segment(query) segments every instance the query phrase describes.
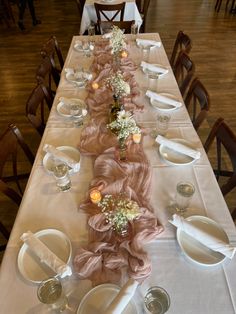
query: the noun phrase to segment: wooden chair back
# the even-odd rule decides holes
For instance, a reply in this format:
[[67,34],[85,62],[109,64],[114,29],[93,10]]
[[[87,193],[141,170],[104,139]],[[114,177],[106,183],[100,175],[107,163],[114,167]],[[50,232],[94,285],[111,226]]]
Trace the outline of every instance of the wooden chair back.
[[28,119],[41,136],[42,136],[46,125],[46,119],[47,121],[46,113],[46,109],[47,107],[49,112],[52,106],[53,100],[48,91],[46,87],[42,84],[38,84],[33,90],[28,99],[26,105],[26,115]]
[[51,63],[53,71],[54,71],[60,74],[62,70],[64,65],[64,61],[60,47],[57,40],[55,36],[51,36],[48,40],[43,46],[40,53],[43,58],[48,57]]
[[131,21],[111,21],[113,22],[107,21],[99,21],[98,24],[98,32],[99,30],[100,34],[103,34],[105,32],[102,30],[107,29],[111,29],[113,25],[116,26],[117,26],[122,30],[123,30],[125,34],[130,34],[131,32],[131,28],[132,24],[136,21],[133,20]]
[[75,0],[76,2],[80,17],[81,18],[82,18],[83,10],[85,2],[85,0]]
[[197,77],[192,82],[190,86],[187,94],[185,100],[185,104],[187,108],[191,118],[193,125],[194,126],[197,131],[204,120],[205,120],[207,115],[210,108],[210,98],[208,93],[206,89]]
[[136,0],[136,4],[143,21],[142,25],[141,26],[139,31],[143,33],[145,32],[146,28],[146,19],[147,15],[150,2],[150,0]]
[[[216,158],[217,166],[214,170],[217,180],[221,177],[228,177],[228,180],[221,187],[222,194],[225,196],[226,195],[235,188],[236,184],[236,136],[226,123],[225,123],[223,118],[218,118],[218,119],[213,126],[210,132],[204,145],[207,154],[215,141],[216,148]],[[232,166],[232,170],[222,169],[223,168],[227,168],[222,166],[223,161],[222,150],[224,146],[224,152],[226,152],[231,162]],[[236,208],[231,213],[234,220],[236,217]]]
[[40,65],[38,67],[36,71],[36,80],[38,84],[42,84],[47,87],[48,91],[52,98],[54,98],[56,92],[56,88],[58,87],[60,79],[60,76],[58,72],[54,71],[53,70],[50,60],[48,57],[45,57],[42,61]]
[[181,51],[177,59],[175,68],[173,70],[174,74],[180,90],[180,91],[183,97],[184,96],[191,81],[195,72],[195,66],[193,62],[190,58],[186,53]]
[[188,55],[192,48],[192,42],[189,36],[182,31],[179,31],[176,38],[175,42],[170,59],[170,64],[173,70],[174,68],[176,63],[177,57],[181,50],[182,51],[184,52]]
[[[110,21],[114,21],[116,17],[120,16],[119,21],[123,21],[125,8],[125,2],[122,2],[124,3],[110,5],[112,4],[106,5],[107,4],[94,3],[95,8],[97,16],[97,20],[98,22],[104,20]],[[109,13],[111,14],[108,14]]]

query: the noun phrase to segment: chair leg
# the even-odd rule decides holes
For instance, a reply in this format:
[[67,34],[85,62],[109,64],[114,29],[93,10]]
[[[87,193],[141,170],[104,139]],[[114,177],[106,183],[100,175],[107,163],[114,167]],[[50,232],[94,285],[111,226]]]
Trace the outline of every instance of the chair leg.
[[232,0],[232,2],[230,11],[232,14],[235,10],[234,5],[235,7],[235,0]]
[[218,0],[216,1],[215,10],[217,12],[219,12],[220,8],[221,8],[222,0]]

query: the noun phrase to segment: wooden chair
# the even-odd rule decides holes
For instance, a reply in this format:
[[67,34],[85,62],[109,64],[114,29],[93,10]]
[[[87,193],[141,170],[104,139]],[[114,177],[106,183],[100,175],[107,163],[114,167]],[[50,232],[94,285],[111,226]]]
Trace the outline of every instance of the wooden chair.
[[176,65],[173,70],[174,74],[180,90],[180,91],[183,97],[184,96],[186,92],[191,80],[192,80],[195,70],[195,66],[193,62],[190,58],[186,53],[181,51],[178,56],[176,63]]
[[82,18],[83,10],[84,8],[85,0],[75,0],[76,2],[80,17],[81,18]]
[[52,99],[54,97],[56,93],[56,88],[58,87],[60,79],[60,75],[57,71],[53,71],[53,69],[49,58],[47,57],[45,57],[39,66],[36,71],[36,80],[38,84],[42,84],[47,87],[49,93]]
[[97,23],[102,20],[109,21],[111,22],[115,20],[116,17],[120,16],[118,21],[123,21],[125,8],[125,2],[123,2],[123,3],[111,5],[112,4],[105,5],[107,4],[94,3],[95,8],[97,16]]
[[175,42],[170,59],[170,64],[172,68],[173,69],[174,69],[176,62],[177,57],[181,50],[187,54],[191,51],[192,47],[192,42],[189,36],[182,31],[179,31],[176,38]]
[[[28,178],[29,173],[21,173],[19,174],[17,165],[18,165],[19,152],[19,148],[24,155],[31,167],[34,162],[34,157],[30,149],[24,140],[22,135],[18,128],[14,124],[10,124],[0,138],[0,144],[1,148],[0,153],[0,191],[9,198],[15,203],[19,206],[20,205],[23,193],[22,188],[20,184],[20,180]],[[10,233],[6,228],[0,220],[0,231],[3,236],[8,241]],[[9,184],[9,182],[14,182],[19,192],[15,191]],[[5,250],[6,244],[0,246],[0,251]],[[12,166],[12,172],[9,176],[9,170]],[[12,165],[9,168],[9,162]],[[5,172],[7,168],[7,177]]]
[[41,136],[42,136],[46,125],[46,113],[45,102],[49,110],[50,110],[52,106],[53,100],[48,91],[46,87],[42,84],[38,84],[33,90],[27,101],[26,106],[26,115],[28,119]]
[[7,27],[10,28],[11,24],[9,23],[12,22],[15,24],[15,20],[9,0],[0,0],[0,20],[4,21]]
[[[220,8],[221,8],[222,0],[216,0],[215,7],[215,11],[218,12],[219,12]],[[233,12],[233,11],[235,4],[235,0],[232,0],[231,6],[229,12]],[[229,0],[226,1],[225,10],[227,10],[229,2],[231,1]]]
[[140,14],[142,18],[143,22],[141,26],[139,31],[143,33],[145,33],[146,29],[146,19],[147,15],[150,2],[150,0],[136,0],[136,4],[138,8]]
[[43,58],[48,57],[51,63],[53,71],[56,73],[60,74],[62,70],[64,65],[64,61],[61,50],[59,46],[58,42],[55,36],[51,36],[48,40],[43,46],[40,53]]
[[131,28],[132,24],[136,21],[133,20],[131,21],[111,21],[113,22],[105,21],[99,21],[98,24],[98,29],[100,32],[100,34],[103,34],[105,32],[102,30],[106,29],[110,29],[113,25],[117,26],[122,30],[123,30],[125,34],[130,34],[131,32]]
[[[224,196],[228,194],[236,185],[236,137],[235,135],[225,122],[223,118],[219,118],[215,123],[212,128],[209,134],[205,143],[204,147],[207,153],[208,153],[215,139],[216,141],[216,145],[217,169],[214,169],[214,172],[218,181],[221,176],[229,178],[226,183],[221,186],[221,191]],[[232,165],[232,171],[222,170],[222,145],[228,155]],[[234,209],[231,214],[234,219],[236,218],[236,209]]]
[[192,82],[190,86],[187,94],[185,100],[185,104],[187,108],[191,118],[193,125],[195,128],[197,130],[205,119],[207,115],[210,108],[210,98],[208,92],[198,78],[195,78]]

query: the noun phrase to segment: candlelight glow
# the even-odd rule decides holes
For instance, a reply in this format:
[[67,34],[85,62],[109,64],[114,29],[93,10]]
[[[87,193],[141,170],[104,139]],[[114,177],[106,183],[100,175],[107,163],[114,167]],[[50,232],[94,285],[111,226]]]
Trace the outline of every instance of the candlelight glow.
[[136,133],[138,134],[133,134],[133,139],[134,143],[138,143],[136,144],[140,143],[141,139],[141,133]]
[[92,203],[96,204],[100,202],[102,197],[102,196],[99,190],[95,190],[95,189],[91,191],[90,194],[90,198],[92,202]]
[[121,54],[122,59],[123,58],[127,58],[128,57],[128,53],[126,51],[122,51]]
[[95,82],[93,83],[92,84],[92,88],[95,90],[99,88],[99,84]]

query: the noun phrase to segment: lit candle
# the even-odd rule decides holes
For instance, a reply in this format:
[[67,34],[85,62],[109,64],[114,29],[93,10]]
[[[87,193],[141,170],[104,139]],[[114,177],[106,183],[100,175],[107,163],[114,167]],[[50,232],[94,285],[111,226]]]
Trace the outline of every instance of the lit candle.
[[134,143],[139,144],[141,140],[141,133],[135,133],[137,134],[133,134],[133,139]]
[[128,53],[126,51],[122,51],[121,54],[122,59],[123,58],[127,58],[128,57]]
[[99,88],[99,84],[95,82],[93,84],[92,82],[92,87],[95,91],[96,90]]
[[90,193],[90,198],[92,202],[92,203],[96,204],[100,202],[102,197],[102,196],[99,190],[93,189]]

